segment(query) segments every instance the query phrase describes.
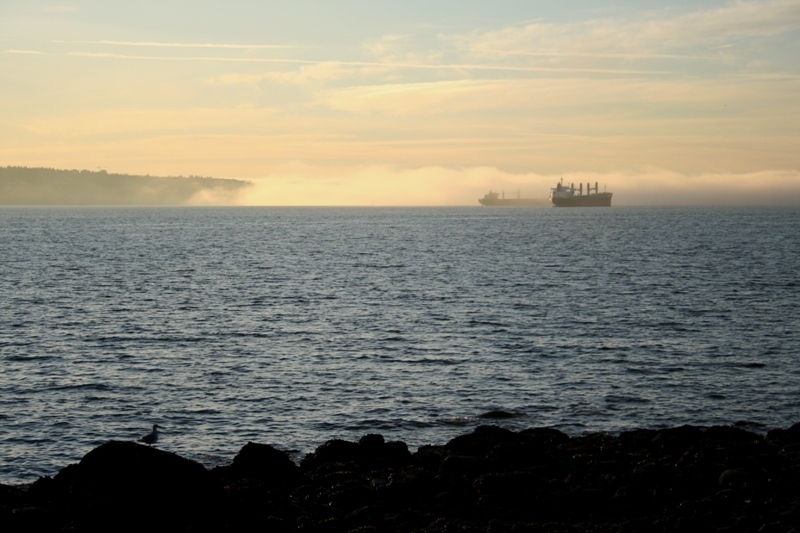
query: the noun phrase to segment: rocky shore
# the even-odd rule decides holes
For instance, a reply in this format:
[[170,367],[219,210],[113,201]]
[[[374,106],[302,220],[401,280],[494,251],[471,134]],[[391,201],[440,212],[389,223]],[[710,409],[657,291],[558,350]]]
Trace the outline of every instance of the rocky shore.
[[424,446],[412,454],[404,442],[386,442],[381,435],[366,435],[357,442],[330,440],[295,465],[285,453],[265,444],[247,443],[229,465],[208,470],[198,463],[161,450],[130,442],[111,441],[89,452],[78,464],[69,465],[52,478],[41,478],[26,490],[0,485],[0,531],[163,531],[460,532],[637,532],[641,531],[800,532],[800,424],[760,435],[736,426],[682,427],[660,430],[635,430],[618,435],[592,434],[572,438],[554,429],[536,428],[517,432],[484,425],[441,446]]

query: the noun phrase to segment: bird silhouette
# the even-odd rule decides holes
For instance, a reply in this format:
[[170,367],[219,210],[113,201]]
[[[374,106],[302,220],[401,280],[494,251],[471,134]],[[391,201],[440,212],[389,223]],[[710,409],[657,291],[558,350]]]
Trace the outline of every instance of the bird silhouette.
[[153,428],[151,433],[141,436],[138,440],[148,445],[148,446],[153,444],[157,441],[159,436],[158,429],[162,429],[164,428],[154,423]]

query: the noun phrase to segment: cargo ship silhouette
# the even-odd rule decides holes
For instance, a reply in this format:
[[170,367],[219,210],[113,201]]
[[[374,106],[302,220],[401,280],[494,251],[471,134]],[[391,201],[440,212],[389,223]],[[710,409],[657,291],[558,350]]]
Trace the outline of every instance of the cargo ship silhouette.
[[532,198],[522,198],[518,190],[516,198],[505,198],[505,192],[502,193],[502,196],[498,193],[491,191],[478,200],[481,205],[488,206],[540,206],[547,205],[547,201],[542,199]]
[[550,199],[553,205],[557,207],[606,207],[610,206],[613,193],[607,192],[599,193],[597,181],[594,187],[591,187],[590,183],[586,183],[586,194],[583,193],[583,183],[580,183],[577,190],[572,183],[568,186],[563,184],[563,177],[556,187],[551,189]]

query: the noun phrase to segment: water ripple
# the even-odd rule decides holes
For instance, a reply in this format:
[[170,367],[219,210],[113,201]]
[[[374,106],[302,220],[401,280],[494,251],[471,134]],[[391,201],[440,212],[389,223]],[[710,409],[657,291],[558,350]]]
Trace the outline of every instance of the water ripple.
[[[789,209],[616,208],[579,210],[389,209],[51,209],[0,209],[0,414],[4,429],[0,451],[0,482],[30,482],[36,475],[51,475],[106,439],[134,440],[156,422],[166,427],[160,447],[213,464],[231,458],[247,440],[276,444],[303,453],[332,437],[355,439],[370,431],[417,446],[443,442],[482,422],[516,429],[546,425],[572,433],[746,421],[763,429],[796,423],[800,343],[800,211]],[[491,411],[522,414],[511,418],[480,418]]]

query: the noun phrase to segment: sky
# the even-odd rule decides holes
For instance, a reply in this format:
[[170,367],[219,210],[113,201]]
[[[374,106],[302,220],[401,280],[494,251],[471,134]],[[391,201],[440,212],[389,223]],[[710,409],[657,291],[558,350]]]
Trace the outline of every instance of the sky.
[[557,181],[595,183],[614,194],[614,205],[800,205],[800,0],[629,0],[540,2],[531,0],[226,0],[63,0],[0,0],[0,166],[50,167],[160,176],[193,175],[251,180],[255,185],[236,201],[242,205],[474,205],[488,190],[544,199]]

